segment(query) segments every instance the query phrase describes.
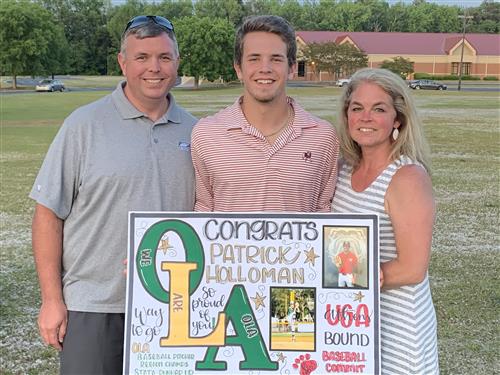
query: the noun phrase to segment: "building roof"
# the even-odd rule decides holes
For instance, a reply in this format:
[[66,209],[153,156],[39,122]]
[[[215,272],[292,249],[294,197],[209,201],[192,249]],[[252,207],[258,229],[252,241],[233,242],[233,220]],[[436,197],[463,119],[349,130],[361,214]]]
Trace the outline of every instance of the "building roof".
[[[334,41],[338,43],[342,41],[347,37],[356,44],[356,46],[367,54],[420,55],[447,55],[457,44],[461,42],[462,34],[458,33],[428,33],[376,32],[348,32],[326,31],[297,31],[296,34],[305,44],[318,43],[322,43]],[[471,46],[475,49],[477,55],[481,55],[500,56],[500,35],[494,34],[480,34],[468,33],[465,38]]]

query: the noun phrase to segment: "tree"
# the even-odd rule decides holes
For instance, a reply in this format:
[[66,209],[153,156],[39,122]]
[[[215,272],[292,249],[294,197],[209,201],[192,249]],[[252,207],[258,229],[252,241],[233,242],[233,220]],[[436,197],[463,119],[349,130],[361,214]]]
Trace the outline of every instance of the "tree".
[[181,57],[181,65],[179,70],[182,74],[194,77],[196,90],[199,86],[199,81],[202,77],[210,81],[221,78],[226,81],[234,79],[235,75],[233,68],[233,59],[234,27],[230,22],[224,19],[216,19],[192,17],[188,17],[177,21],[175,26]]
[[339,30],[337,26],[334,21],[336,5],[335,3],[327,3],[326,1],[322,1],[317,5],[318,11],[318,15],[316,20],[314,20],[316,24],[316,30],[322,30],[335,31]]
[[368,58],[366,54],[362,51],[347,42],[338,46],[337,57],[338,55],[338,65],[337,74],[341,73],[347,75],[351,75],[357,70],[364,67],[368,66]]
[[170,20],[174,20],[179,19],[184,17],[188,17],[193,15],[193,5],[191,0],[164,0],[158,4],[149,5],[152,7],[150,14],[156,14],[165,17]]
[[316,71],[328,71],[332,77],[337,77],[349,75],[356,71],[358,69],[367,66],[368,59],[365,53],[348,43],[346,43],[339,45],[334,42],[329,42],[325,43],[314,43],[309,45],[304,49],[303,54],[306,59],[314,65]]
[[391,31],[418,32],[460,32],[460,23],[458,17],[458,7],[442,6],[432,3],[428,3],[422,0],[415,0],[413,5],[403,7],[404,11],[401,14],[401,7],[394,8],[400,12],[397,16],[397,22],[398,26]]
[[304,49],[303,54],[307,61],[309,61],[313,67],[315,74],[319,74],[319,72],[324,71],[328,72],[333,75],[335,72],[336,61],[334,61],[337,49],[337,44],[334,42],[328,42],[324,43],[313,43],[309,45]]
[[388,25],[389,10],[389,6],[387,2],[379,0],[357,0],[356,3],[365,8],[365,12],[369,15],[362,26],[362,31],[380,32],[387,31]]
[[107,59],[107,73],[113,75],[120,75],[121,71],[117,59],[117,55],[120,49],[121,37],[126,25],[129,20],[135,16],[143,14],[147,14],[145,9],[146,5],[143,1],[137,0],[128,0],[126,4],[114,7],[110,10],[107,24],[107,28],[110,40]]
[[64,32],[67,40],[71,46],[69,60],[70,68],[70,72],[74,74],[107,74],[107,61],[108,49],[110,41],[106,24],[106,14],[110,7],[110,0],[37,0],[47,8],[55,17],[64,28]]
[[272,12],[273,2],[276,3],[276,0],[249,0],[244,2],[244,14],[248,16],[254,15],[258,15],[273,14]]
[[458,32],[462,31],[461,22],[458,17],[460,9],[458,7],[444,6],[439,6],[436,4],[432,4],[432,16],[431,32],[447,33]]
[[218,0],[197,0],[194,4],[195,15],[198,17],[205,17],[213,19],[220,18],[226,20],[233,25],[238,25],[244,16],[244,8],[241,0],[226,0],[222,1]]
[[12,87],[17,88],[17,76],[21,74],[38,75],[38,74],[64,72],[64,56],[67,48],[62,29],[53,22],[51,14],[41,6],[25,0],[20,1],[12,1],[0,2],[0,45],[0,70],[13,76]]
[[388,11],[387,20],[387,32],[407,32],[408,30],[407,20],[408,10],[409,6],[408,6],[403,3],[397,3],[390,7]]
[[302,20],[303,7],[298,0],[284,0],[280,2],[278,7],[275,7],[279,4],[273,4],[273,8],[278,8],[272,13],[280,16],[284,18],[292,25],[297,29],[303,29]]
[[418,2],[415,0],[414,4],[408,7],[408,11],[406,15],[405,22],[407,25],[407,32],[433,32],[432,27],[433,17],[431,8],[432,4],[429,4],[424,1],[420,1]]
[[49,48],[42,61],[43,69],[42,73],[51,75],[53,79],[55,74],[64,74],[68,72],[69,66],[69,52],[70,50],[62,28],[54,23],[49,23],[49,29],[45,33],[48,39]]
[[328,4],[328,3],[323,6],[323,10],[325,18],[320,18],[319,23],[323,25],[320,29],[327,30],[350,31],[363,31],[363,25],[367,24],[371,18],[370,9],[362,4],[347,2],[340,2],[338,3]]
[[500,3],[496,1],[492,0],[484,0],[479,7],[473,8],[469,11],[469,15],[473,16],[471,23],[468,27],[468,32],[487,33],[493,33],[497,34],[500,33]]
[[299,25],[294,25],[296,30],[318,30],[318,21],[321,17],[320,10],[315,1],[316,0],[302,0],[302,9],[300,13],[301,18]]
[[414,62],[399,56],[394,58],[391,60],[384,60],[380,67],[391,71],[405,79],[412,73],[414,72]]

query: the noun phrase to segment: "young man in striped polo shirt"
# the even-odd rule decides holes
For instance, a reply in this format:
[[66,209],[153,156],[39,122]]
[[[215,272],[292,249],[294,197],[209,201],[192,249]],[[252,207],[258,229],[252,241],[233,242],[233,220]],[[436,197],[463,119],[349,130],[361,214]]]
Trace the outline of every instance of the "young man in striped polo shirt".
[[200,120],[193,131],[191,148],[196,178],[196,199],[195,210],[200,211],[275,211],[304,212],[329,211],[336,181],[339,146],[335,130],[331,124],[308,113],[291,98],[286,95],[287,79],[292,78],[296,68],[296,49],[295,32],[286,20],[277,16],[254,16],[246,19],[236,33],[234,67],[244,86],[244,93],[233,104],[214,115]]

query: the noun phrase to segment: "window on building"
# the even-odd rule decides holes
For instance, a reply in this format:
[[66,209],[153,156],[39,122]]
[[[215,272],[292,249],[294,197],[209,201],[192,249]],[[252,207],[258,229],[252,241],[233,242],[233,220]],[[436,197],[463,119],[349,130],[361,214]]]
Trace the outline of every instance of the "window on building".
[[[462,75],[470,75],[471,71],[471,63],[467,62],[463,62],[465,63],[462,63]],[[459,75],[460,62],[453,62],[452,65],[452,74],[455,75]]]
[[299,61],[298,64],[298,77],[305,77],[305,61]]

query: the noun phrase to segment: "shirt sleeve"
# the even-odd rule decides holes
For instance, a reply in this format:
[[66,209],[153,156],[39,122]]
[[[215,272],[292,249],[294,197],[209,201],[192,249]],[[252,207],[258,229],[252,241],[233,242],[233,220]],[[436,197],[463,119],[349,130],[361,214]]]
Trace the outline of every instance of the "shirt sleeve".
[[195,175],[195,206],[194,210],[200,212],[211,212],[214,208],[213,191],[210,179],[209,172],[204,159],[202,150],[203,140],[203,134],[200,130],[200,125],[203,126],[202,124],[198,123],[193,130],[191,144],[191,152]]
[[82,149],[81,144],[81,136],[76,129],[76,126],[72,126],[67,119],[58,132],[49,148],[35,181],[29,196],[38,203],[52,210],[60,219],[65,220],[71,211],[75,199],[81,182]]
[[331,212],[331,206],[336,184],[338,173],[339,143],[337,135],[335,130],[331,124],[327,124],[332,128],[327,137],[330,142],[326,151],[325,167],[321,182],[321,191],[316,209],[317,212]]

